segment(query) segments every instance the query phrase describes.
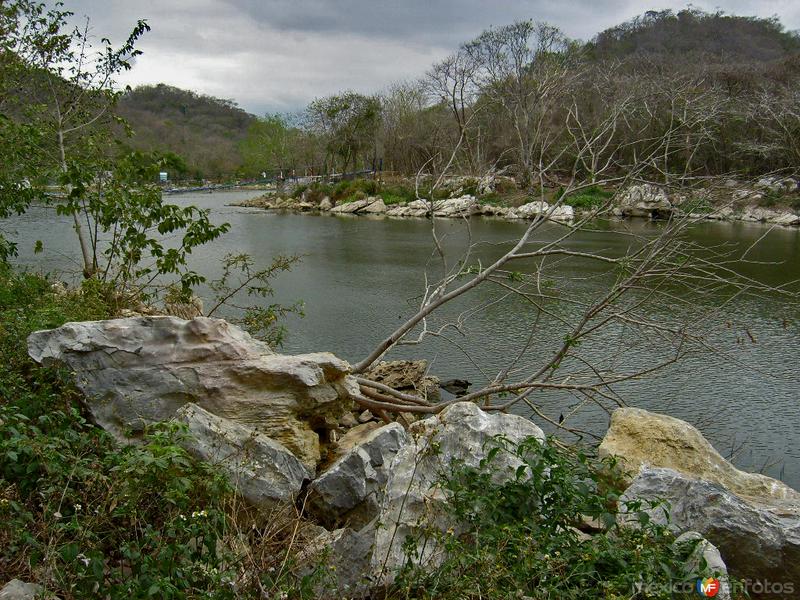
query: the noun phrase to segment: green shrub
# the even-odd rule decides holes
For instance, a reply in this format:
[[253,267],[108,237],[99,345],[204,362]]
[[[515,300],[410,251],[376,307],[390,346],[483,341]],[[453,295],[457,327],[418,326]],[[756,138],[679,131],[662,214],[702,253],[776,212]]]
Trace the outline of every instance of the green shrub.
[[413,187],[396,184],[385,186],[379,194],[386,204],[389,205],[405,202],[410,202],[416,200],[416,193]]
[[304,184],[303,184],[296,186],[292,192],[291,197],[295,199],[299,199],[302,195],[308,188],[308,186]]
[[706,198],[690,198],[679,207],[684,211],[684,212],[697,215],[702,214],[707,214],[713,212],[713,206]]
[[[613,461],[594,461],[581,452],[560,449],[555,442],[544,445],[532,438],[516,446],[500,439],[478,469],[454,462],[443,475],[443,489],[449,499],[448,516],[461,525],[443,533],[436,529],[425,533],[447,552],[443,563],[437,569],[419,568],[410,559],[397,583],[397,593],[416,598],[555,598],[562,599],[623,598],[672,598],[672,583],[694,583],[697,574],[685,572],[685,562],[694,546],[673,547],[674,538],[667,527],[653,523],[639,502],[625,502],[625,509],[638,520],[638,528],[617,525],[620,493]],[[495,462],[500,453],[510,453],[520,459],[522,465],[508,482],[497,483],[493,476]],[[600,532],[588,537],[575,528],[588,517],[600,525]],[[408,558],[413,558],[418,540],[408,539],[405,546]],[[649,584],[650,595],[637,595],[640,584]]]
[[[564,200],[566,204],[575,207],[590,210],[602,206],[613,196],[613,192],[604,190],[598,186],[590,186],[578,192],[568,195]],[[559,188],[553,200],[557,200],[563,193],[563,188]]]

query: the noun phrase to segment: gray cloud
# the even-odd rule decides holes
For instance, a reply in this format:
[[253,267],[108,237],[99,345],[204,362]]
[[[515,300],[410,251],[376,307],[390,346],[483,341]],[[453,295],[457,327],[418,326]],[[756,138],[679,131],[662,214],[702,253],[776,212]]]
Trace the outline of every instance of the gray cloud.
[[[554,23],[571,37],[587,39],[602,30],[651,8],[635,0],[406,0],[145,0],[133,4],[127,0],[67,0],[67,6],[79,16],[89,15],[95,35],[121,41],[138,18],[146,18],[153,29],[138,45],[145,52],[120,82],[133,85],[163,82],[234,100],[251,112],[297,110],[314,98],[347,89],[369,92],[379,91],[393,81],[421,76],[430,65],[487,28],[526,18]],[[702,0],[692,3],[699,8],[749,15],[767,16],[778,15],[789,29],[800,28],[800,4],[795,0]],[[658,8],[681,9],[684,1],[662,0]]]

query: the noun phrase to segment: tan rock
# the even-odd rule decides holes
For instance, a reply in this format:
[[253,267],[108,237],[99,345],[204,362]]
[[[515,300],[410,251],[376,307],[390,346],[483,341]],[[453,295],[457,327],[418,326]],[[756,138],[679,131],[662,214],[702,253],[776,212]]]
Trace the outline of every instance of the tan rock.
[[794,504],[800,502],[800,493],[779,481],[763,475],[750,473],[739,470],[721,456],[696,428],[680,419],[635,408],[619,408],[613,413],[610,427],[598,450],[600,457],[613,455],[621,458],[625,470],[633,479],[643,465],[672,469],[689,477],[719,484],[742,497],[757,503],[772,504],[776,502]]

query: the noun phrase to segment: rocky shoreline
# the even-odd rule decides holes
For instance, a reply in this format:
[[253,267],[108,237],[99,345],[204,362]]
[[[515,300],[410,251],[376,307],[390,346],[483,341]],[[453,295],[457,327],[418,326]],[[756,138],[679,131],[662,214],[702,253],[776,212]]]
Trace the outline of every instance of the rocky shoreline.
[[[490,452],[487,442],[500,435],[513,444],[534,438],[547,445],[543,431],[526,417],[484,411],[471,402],[455,402],[425,419],[404,418],[390,423],[356,407],[360,388],[348,363],[325,351],[293,356],[278,354],[226,321],[202,317],[187,320],[166,316],[148,316],[66,324],[56,329],[34,332],[28,339],[29,356],[42,365],[63,365],[72,370],[94,422],[113,434],[122,443],[135,443],[146,426],[167,420],[184,424],[191,435],[184,443],[191,455],[218,466],[246,502],[264,512],[301,502],[308,519],[302,556],[309,565],[325,557],[335,572],[335,589],[320,589],[318,597],[365,598],[377,587],[388,585],[409,556],[406,539],[418,539],[415,561],[428,569],[440,563],[444,550],[428,532],[446,533],[460,526],[442,508],[447,499],[438,484],[441,467],[453,462],[478,468]],[[731,599],[726,574],[739,580],[784,582],[783,594],[751,597],[790,597],[800,579],[800,493],[769,477],[740,471],[722,457],[694,427],[678,419],[633,408],[619,408],[597,453],[618,458],[626,478],[623,500],[646,503],[667,500],[669,504],[650,504],[649,518],[669,526],[679,539],[699,540],[697,561],[723,577],[718,598]],[[370,376],[405,393],[434,394],[440,383],[414,360],[379,364]],[[503,479],[518,471],[522,463],[513,453],[504,453],[493,467],[494,478]],[[623,510],[617,517],[621,527],[638,527]],[[589,524],[579,535],[590,536],[598,533]]]
[[[687,216],[707,221],[738,221],[792,227],[800,227],[800,214],[795,210],[758,205],[770,193],[795,193],[798,188],[797,182],[790,179],[764,179],[746,187],[732,180],[721,186],[728,191],[729,201],[711,202],[711,196],[690,199],[679,194],[669,194],[665,189],[649,184],[634,185],[621,192],[616,205],[603,215],[621,219],[634,218],[662,219]],[[512,220],[531,219],[544,215],[554,222],[569,223],[591,212],[565,204],[553,207],[547,201],[539,200],[512,207],[483,202],[473,195],[462,195],[435,201],[418,200],[387,205],[380,196],[370,196],[334,205],[329,197],[324,197],[318,202],[308,201],[303,195],[299,198],[266,195],[234,205],[243,207],[300,212],[314,212],[347,215],[401,217],[422,217],[461,218],[477,216],[494,217]]]

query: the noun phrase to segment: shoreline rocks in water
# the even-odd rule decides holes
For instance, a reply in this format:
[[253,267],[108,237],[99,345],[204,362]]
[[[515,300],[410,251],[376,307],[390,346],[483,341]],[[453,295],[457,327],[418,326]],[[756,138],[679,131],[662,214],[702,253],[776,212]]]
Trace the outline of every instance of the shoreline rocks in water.
[[[441,476],[456,462],[477,468],[490,453],[490,440],[498,435],[515,444],[532,437],[545,442],[544,432],[530,420],[516,415],[486,412],[471,402],[453,402],[439,413],[407,424],[357,423],[353,399],[360,391],[347,363],[326,352],[284,357],[223,320],[204,318],[142,317],[66,324],[54,330],[33,332],[28,340],[30,357],[45,365],[62,364],[72,368],[94,421],[125,443],[133,443],[145,426],[164,420],[184,423],[192,437],[181,444],[195,457],[217,465],[248,504],[266,510],[303,503],[309,516],[325,527],[308,523],[312,532],[301,552],[306,565],[323,556],[335,567],[339,594],[365,598],[376,586],[389,585],[408,558],[408,539],[417,541],[414,559],[420,566],[437,567],[445,549],[436,542],[438,535],[462,528],[449,512]],[[715,570],[740,579],[800,582],[800,493],[773,479],[738,470],[721,456],[695,427],[677,419],[634,408],[620,408],[614,413],[610,427],[597,452],[602,456],[617,456],[627,472],[622,501],[642,502],[651,519],[669,526],[680,539],[701,540],[697,550]],[[384,385],[423,395],[432,383],[424,361],[397,361],[378,364],[369,374]],[[493,464],[492,479],[500,483],[514,477],[522,462],[514,453],[501,453]],[[617,515],[620,526],[638,527],[637,521],[623,510]],[[330,455],[323,461],[323,445]]]
[[[635,218],[664,219],[673,216],[690,216],[705,220],[754,222],[791,227],[800,225],[800,214],[794,211],[777,209],[758,205],[768,194],[797,192],[798,184],[793,179],[763,178],[754,184],[753,188],[742,188],[738,182],[732,182],[735,187],[726,195],[730,201],[716,205],[702,198],[698,201],[692,201],[678,194],[669,194],[664,188],[651,184],[632,185],[619,194],[617,205],[612,208],[611,215],[618,218]],[[317,205],[300,199],[265,196],[235,204],[244,207],[302,212],[327,212],[340,215],[383,215],[391,217],[428,217],[432,215],[443,218],[466,218],[474,216],[490,216],[512,220],[545,217],[554,222],[570,223],[584,212],[566,204],[553,207],[544,200],[533,201],[517,207],[510,207],[489,203],[482,203],[474,196],[465,195],[432,202],[420,199],[388,205],[378,195],[334,205],[326,196]]]
[[741,471],[721,456],[696,428],[679,419],[634,408],[620,408],[614,412],[609,429],[598,449],[599,456],[616,456],[629,476],[622,500],[653,502],[666,501],[667,505],[654,505],[647,512],[656,522],[668,525],[678,534],[690,531],[698,532],[718,549],[732,576],[745,579],[800,582],[800,493],[779,481],[763,475]]

